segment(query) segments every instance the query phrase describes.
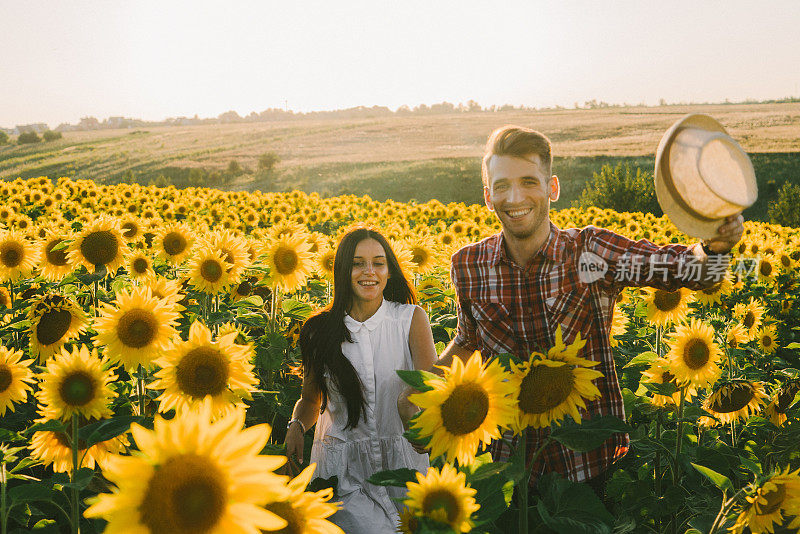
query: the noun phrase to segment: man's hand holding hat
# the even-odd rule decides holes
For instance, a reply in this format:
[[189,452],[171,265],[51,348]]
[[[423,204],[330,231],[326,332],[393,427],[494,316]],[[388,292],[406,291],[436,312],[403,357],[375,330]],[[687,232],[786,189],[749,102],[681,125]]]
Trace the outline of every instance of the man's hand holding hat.
[[719,254],[727,254],[740,241],[743,234],[744,228],[743,224],[744,220],[742,214],[738,214],[729,216],[725,218],[725,223],[718,228],[716,236],[711,239],[702,242],[711,252]]

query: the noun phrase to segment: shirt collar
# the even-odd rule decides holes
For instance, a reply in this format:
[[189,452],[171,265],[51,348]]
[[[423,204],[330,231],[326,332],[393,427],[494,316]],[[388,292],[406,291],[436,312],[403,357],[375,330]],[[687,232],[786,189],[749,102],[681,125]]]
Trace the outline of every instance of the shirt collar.
[[[564,250],[566,244],[563,232],[551,221],[549,221],[550,228],[550,232],[541,249],[537,252],[536,256],[540,256],[553,261],[562,261]],[[492,265],[498,265],[501,260],[512,261],[507,255],[505,245],[505,238],[502,231],[494,236],[492,255]]]
[[349,314],[345,314],[344,319],[345,324],[352,333],[358,332],[362,327],[366,327],[369,331],[373,331],[380,323],[383,316],[385,315],[387,306],[386,299],[383,299],[378,309],[375,313],[364,322],[360,322],[351,317]]

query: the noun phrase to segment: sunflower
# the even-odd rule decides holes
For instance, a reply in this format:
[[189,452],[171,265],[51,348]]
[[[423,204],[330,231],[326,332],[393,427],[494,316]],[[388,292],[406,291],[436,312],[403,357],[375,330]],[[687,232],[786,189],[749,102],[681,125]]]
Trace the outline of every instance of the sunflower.
[[166,304],[177,312],[181,312],[185,309],[182,305],[178,304],[183,298],[181,283],[177,280],[172,280],[157,276],[154,280],[150,280],[147,285],[151,290],[153,296],[161,300]]
[[30,369],[31,360],[21,360],[23,353],[19,350],[9,349],[0,345],[0,416],[4,416],[7,409],[13,412],[13,403],[26,401],[27,393],[32,390],[31,385],[36,382],[33,373]]
[[12,307],[11,299],[11,295],[8,289],[4,286],[0,286],[0,309],[8,309]]
[[733,313],[741,322],[744,327],[747,331],[747,341],[753,340],[761,324],[765,310],[762,304],[752,296],[750,300],[747,304],[741,303],[734,305]]
[[[65,236],[59,232],[48,229],[46,237],[41,242],[40,247],[41,261],[40,266],[41,276],[47,280],[54,282],[58,282],[72,272],[73,267],[68,260],[67,248],[59,248],[69,241],[70,236]],[[58,250],[52,250],[58,248]]]
[[334,280],[334,273],[335,249],[328,247],[324,247],[315,257],[315,271],[322,277],[331,282]]
[[115,305],[102,303],[100,315],[94,322],[94,328],[97,332],[95,339],[97,344],[106,347],[104,353],[111,361],[123,365],[129,372],[137,369],[139,365],[150,368],[154,359],[167,349],[176,333],[175,327],[180,315],[159,299],[153,296],[149,287],[141,286],[118,292]]
[[777,338],[776,340],[777,333],[774,325],[766,325],[759,329],[755,336],[758,341],[759,348],[761,349],[764,354],[773,354],[777,348]]
[[694,292],[694,295],[696,302],[707,305],[720,304],[722,303],[722,297],[731,293],[733,286],[730,271],[727,271],[721,281],[709,287]]
[[233,302],[236,302],[254,294],[253,291],[259,280],[254,276],[244,278],[238,283],[232,285],[229,291]]
[[745,380],[736,380],[717,386],[704,402],[703,408],[724,424],[741,419],[747,419],[762,408],[767,397],[762,384]]
[[[35,431],[31,439],[31,457],[39,460],[45,465],[51,465],[55,472],[72,472],[72,455],[71,440],[67,432],[43,431]],[[78,449],[79,458],[81,458],[80,467],[87,467],[93,470],[96,464],[102,469],[105,461],[110,454],[118,454],[123,452],[129,444],[126,436],[122,435],[111,439],[94,444],[87,449],[85,441],[79,438]],[[79,427],[87,424],[87,420],[81,420]],[[34,422],[45,422],[47,419],[40,419]]]
[[[670,372],[670,362],[665,358],[659,358],[654,361],[649,368],[642,373],[642,380],[651,383],[663,384],[668,383],[673,383],[678,390],[670,396],[662,395],[654,393],[652,403],[657,406],[664,406],[668,404],[679,405],[681,395],[679,390],[681,386],[676,380],[674,375]],[[693,397],[697,395],[697,389],[688,384],[683,390],[685,402],[689,402]]]
[[114,395],[108,384],[113,380],[113,372],[104,369],[108,366],[108,360],[99,358],[95,349],[89,351],[85,345],[81,345],[70,352],[66,348],[46,362],[46,372],[38,377],[40,381],[40,390],[36,395],[42,404],[42,415],[48,419],[69,420],[74,413],[87,419],[95,418],[100,419],[113,416],[109,405]]
[[419,526],[419,522],[417,516],[414,515],[414,511],[405,506],[399,515],[399,523],[396,531],[403,534],[415,534]]
[[255,532],[259,529],[274,530],[286,527],[288,522],[261,507],[271,501],[282,499],[286,496],[285,478],[272,472],[285,462],[285,457],[258,455],[269,439],[270,426],[263,424],[244,429],[245,410],[237,410],[212,423],[210,402],[204,402],[195,410],[180,412],[171,420],[156,418],[152,431],[136,424],[131,425],[131,433],[140,451],[136,456],[116,456],[108,458],[102,474],[116,486],[111,494],[101,494],[87,500],[90,505],[83,515],[90,518],[101,517],[108,521],[107,532],[148,532],[180,534],[223,534],[231,532]]
[[285,292],[294,291],[302,287],[311,271],[313,255],[308,252],[310,246],[305,238],[305,234],[292,236],[284,235],[275,241],[268,249],[268,263],[272,286],[281,288]]
[[619,343],[616,336],[620,336],[626,333],[628,324],[629,324],[630,320],[618,304],[615,304],[614,308],[611,327],[609,337],[609,342],[611,347],[616,347]]
[[189,226],[183,223],[171,223],[166,226],[156,234],[154,241],[155,248],[158,252],[158,256],[164,259],[168,262],[174,265],[179,265],[190,252],[194,241],[194,234]]
[[800,514],[800,469],[790,473],[788,465],[783,471],[778,471],[757,487],[754,492],[746,497],[747,504],[743,506],[735,524],[728,530],[733,534],[741,534],[747,527],[753,534],[759,534],[764,532],[773,533],[775,525],[781,526],[784,522],[784,513],[788,516],[796,516]]
[[146,281],[155,278],[156,274],[154,270],[151,258],[148,255],[141,251],[134,251],[127,256],[125,266],[131,279],[141,281]]
[[740,323],[734,323],[728,330],[726,336],[726,345],[730,348],[738,348],[742,344],[748,342],[748,336],[747,331]]
[[117,221],[108,217],[101,217],[84,228],[73,241],[69,249],[68,256],[70,263],[75,265],[82,264],[89,270],[94,271],[98,265],[105,265],[109,275],[113,275],[119,267],[123,264],[124,258],[128,251],[128,247],[122,235]]
[[243,275],[246,268],[250,266],[252,262],[249,250],[249,245],[245,239],[236,235],[232,232],[228,230],[221,230],[213,233],[205,239],[202,248],[216,250],[220,252],[221,257],[227,266],[226,269],[232,283],[238,283]]
[[19,232],[13,230],[0,232],[0,282],[4,282],[8,281],[15,282],[21,278],[26,278],[30,275],[40,258],[40,251]]
[[510,396],[513,391],[507,374],[496,359],[483,365],[480,353],[476,350],[465,364],[460,358],[454,358],[450,367],[442,367],[444,374],[443,378],[438,377],[426,379],[426,384],[434,389],[410,395],[409,400],[424,410],[415,419],[412,424],[422,438],[430,437],[431,457],[445,455],[449,461],[458,460],[461,465],[471,464],[480,444],[501,437],[500,427],[509,428],[514,417],[514,401]]
[[287,484],[287,494],[281,499],[266,504],[264,508],[286,521],[288,525],[280,530],[281,533],[302,534],[344,534],[343,530],[326,519],[337,511],[337,504],[329,502],[333,495],[333,488],[328,488],[315,492],[309,492],[305,491],[313,475],[316,464],[311,464]]
[[722,351],[714,341],[714,332],[713,327],[693,318],[689,323],[679,325],[670,337],[669,344],[670,350],[666,356],[670,363],[670,370],[676,379],[680,383],[698,387],[705,387],[715,382],[721,373],[721,369],[717,365],[722,355]]
[[227,270],[227,265],[224,261],[220,252],[215,250],[203,249],[198,251],[190,262],[189,267],[189,283],[196,289],[205,293],[213,295],[223,291],[226,286],[230,285],[231,281],[230,276]]
[[683,288],[673,291],[650,288],[646,288],[643,290],[646,307],[647,320],[657,326],[666,326],[670,323],[679,323],[685,318],[689,310],[688,304],[693,298],[690,290]]
[[406,243],[405,241],[389,238],[388,241],[392,250],[397,258],[401,271],[404,276],[413,272],[416,272],[416,264],[414,261],[414,254],[411,249]]
[[768,254],[760,257],[756,271],[759,282],[760,281],[767,284],[773,284],[778,273],[778,260],[773,256]]
[[517,433],[528,427],[545,428],[569,415],[580,424],[581,418],[578,408],[586,409],[585,400],[594,400],[601,396],[600,390],[591,382],[604,375],[600,372],[588,368],[600,363],[577,357],[577,351],[587,343],[578,336],[572,344],[567,346],[562,342],[560,325],[556,333],[556,345],[545,355],[533,352],[529,360],[520,365],[514,364],[511,381],[518,405],[517,416],[513,426]]
[[477,490],[467,486],[465,474],[456,470],[452,465],[445,464],[440,471],[433,467],[429,468],[427,475],[416,473],[417,482],[407,482],[407,497],[404,502],[415,516],[423,516],[448,525],[457,532],[469,532],[472,526],[470,518],[480,507],[474,499]]
[[774,425],[779,426],[786,422],[787,418],[786,412],[792,405],[795,397],[800,390],[800,380],[793,380],[781,386],[774,395],[770,403],[764,411]]
[[164,390],[158,399],[161,403],[159,408],[162,413],[173,408],[179,411],[186,407],[191,407],[202,401],[205,396],[211,396],[215,416],[226,411],[233,405],[243,405],[241,398],[249,398],[258,381],[253,372],[253,365],[248,362],[249,351],[247,346],[235,344],[237,334],[232,332],[218,337],[216,341],[212,341],[211,331],[200,322],[195,321],[190,328],[188,341],[175,344],[167,352],[164,357],[155,362],[163,368],[155,373],[156,380],[147,387]]
[[436,265],[437,259],[437,255],[432,242],[429,238],[421,237],[415,240],[410,246],[412,256],[411,261],[413,264],[413,268],[412,272],[420,274],[426,274]]
[[129,215],[121,219],[120,228],[123,238],[129,243],[140,241],[143,237],[144,229],[137,216]]
[[30,341],[30,354],[38,357],[40,362],[44,363],[47,359],[63,347],[65,343],[79,336],[87,327],[87,319],[84,311],[79,305],[68,297],[55,294],[47,294],[35,300],[31,306],[28,318],[31,324],[29,337]]

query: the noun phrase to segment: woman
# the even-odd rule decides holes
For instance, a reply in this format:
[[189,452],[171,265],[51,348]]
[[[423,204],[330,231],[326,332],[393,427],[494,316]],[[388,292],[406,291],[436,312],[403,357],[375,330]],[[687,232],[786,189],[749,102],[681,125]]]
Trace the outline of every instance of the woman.
[[399,369],[430,369],[437,358],[426,313],[415,303],[416,299],[387,240],[377,231],[360,228],[345,234],[337,249],[334,262],[334,299],[328,307],[306,321],[299,336],[304,370],[302,391],[288,426],[286,440],[287,456],[303,460],[303,433],[316,423],[310,462],[317,464],[315,475],[322,478],[338,477],[336,500],[342,501],[342,508],[330,519],[349,534],[384,532],[394,532],[398,524],[400,504],[391,499],[405,497],[404,489],[371,485],[365,480],[378,471],[408,467],[426,473],[429,463],[427,455],[418,453],[402,436],[409,420],[417,410],[406,398],[407,389],[395,371]]

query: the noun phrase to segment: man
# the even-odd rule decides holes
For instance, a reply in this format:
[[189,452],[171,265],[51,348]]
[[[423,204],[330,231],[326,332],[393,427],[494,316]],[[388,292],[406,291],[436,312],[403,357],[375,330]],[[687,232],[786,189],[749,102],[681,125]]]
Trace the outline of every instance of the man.
[[[689,246],[675,244],[659,247],[645,240],[634,242],[611,231],[591,226],[580,229],[559,230],[549,219],[550,203],[559,199],[559,178],[551,173],[551,144],[543,134],[526,128],[508,126],[495,130],[488,140],[482,167],[485,204],[497,215],[502,227],[501,233],[462,248],[452,256],[451,276],[457,295],[458,326],[456,336],[442,353],[437,365],[450,365],[454,356],[465,360],[477,349],[486,358],[506,351],[526,360],[533,351],[544,353],[555,344],[555,330],[560,324],[564,342],[570,344],[579,333],[587,342],[580,357],[602,362],[596,368],[605,376],[594,381],[603,396],[586,404],[588,416],[611,415],[624,419],[624,407],[608,337],[616,295],[627,285],[651,286],[671,291],[684,287],[699,289],[713,285],[729,260],[725,255],[740,239],[744,229],[741,213],[727,218],[714,239]],[[575,482],[587,481],[598,491],[608,466],[627,452],[630,438],[625,434],[615,434],[600,447],[587,453],[577,453],[553,442],[534,464],[531,485],[542,473],[555,470]],[[534,432],[526,447],[529,459],[548,429]],[[494,459],[508,458],[509,448],[499,441],[492,444]],[[698,266],[694,279],[681,278],[687,264]],[[636,259],[638,276],[628,276],[622,271]]]

